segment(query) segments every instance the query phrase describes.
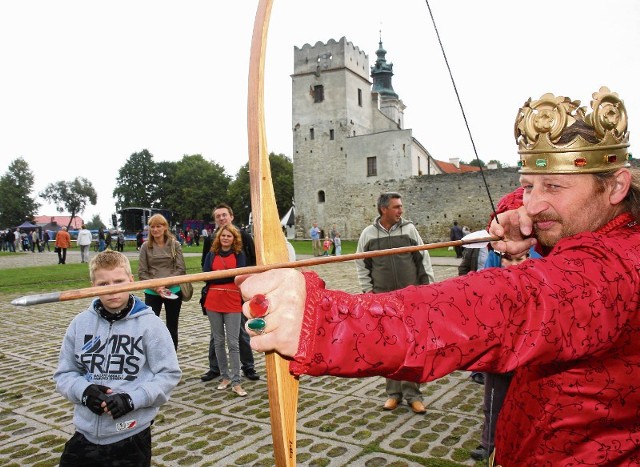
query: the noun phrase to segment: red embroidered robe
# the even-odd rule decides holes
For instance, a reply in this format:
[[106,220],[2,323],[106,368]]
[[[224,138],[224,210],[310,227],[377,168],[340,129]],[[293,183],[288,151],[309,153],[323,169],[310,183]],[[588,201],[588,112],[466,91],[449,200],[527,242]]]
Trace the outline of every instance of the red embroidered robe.
[[431,381],[456,370],[499,372],[516,371],[499,417],[496,436],[496,461],[504,466],[639,465],[640,459],[640,227],[625,213],[596,232],[583,233],[561,240],[545,258],[524,262],[518,267],[489,269],[425,286],[414,286],[390,293],[353,295],[324,289],[324,284],[314,273],[306,273],[307,299],[299,350],[290,368],[296,374],[362,377],[381,375],[401,380]]

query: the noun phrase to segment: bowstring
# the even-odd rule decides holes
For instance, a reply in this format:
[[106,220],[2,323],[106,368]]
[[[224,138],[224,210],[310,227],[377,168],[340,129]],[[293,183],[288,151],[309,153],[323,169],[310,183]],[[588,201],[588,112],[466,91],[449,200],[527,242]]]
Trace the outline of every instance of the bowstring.
[[[434,29],[448,72],[464,121],[479,168],[495,220],[499,223],[498,217],[485,175],[482,166],[470,128],[462,102],[444,48],[429,2],[429,0],[425,0]],[[494,389],[492,386],[490,397],[488,436],[488,449],[491,444],[493,438],[491,418],[493,417]],[[490,465],[490,456],[487,460],[487,466]]]
[[474,154],[478,164],[485,188],[496,222],[499,223],[498,218],[494,204],[484,172],[476,147],[461,99],[451,70],[438,29],[436,25],[435,19],[430,6],[429,0],[425,0],[432,22],[440,48],[442,54],[445,62],[452,85],[460,108],[467,131],[470,139]]

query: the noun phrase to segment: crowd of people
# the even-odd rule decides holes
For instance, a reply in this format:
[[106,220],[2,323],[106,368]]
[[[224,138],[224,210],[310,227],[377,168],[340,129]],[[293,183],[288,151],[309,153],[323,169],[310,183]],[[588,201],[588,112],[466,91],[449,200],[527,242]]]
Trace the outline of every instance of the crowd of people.
[[325,230],[319,227],[317,222],[313,222],[312,226],[309,230],[309,237],[312,242],[312,252],[314,256],[340,256],[342,253],[342,243],[341,236],[337,228],[336,224],[333,224],[328,234],[325,233]]
[[0,231],[0,251],[9,252],[42,252],[46,249],[50,252],[50,247],[49,243],[50,237],[48,231],[40,229],[34,229],[28,230],[16,228],[17,229],[6,229]]

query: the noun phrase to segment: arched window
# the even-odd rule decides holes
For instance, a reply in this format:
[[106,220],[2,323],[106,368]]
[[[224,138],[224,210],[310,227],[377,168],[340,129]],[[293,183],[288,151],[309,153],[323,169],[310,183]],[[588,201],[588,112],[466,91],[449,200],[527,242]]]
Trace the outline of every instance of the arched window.
[[321,191],[318,191],[318,203],[325,203],[325,193],[323,190],[319,190]]

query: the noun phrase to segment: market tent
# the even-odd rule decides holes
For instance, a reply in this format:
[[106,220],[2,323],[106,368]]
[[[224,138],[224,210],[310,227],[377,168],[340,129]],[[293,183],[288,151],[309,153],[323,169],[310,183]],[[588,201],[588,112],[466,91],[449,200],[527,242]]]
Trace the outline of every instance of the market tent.
[[25,222],[17,227],[19,229],[33,229],[37,228],[37,226],[27,221],[25,221]]
[[281,225],[285,231],[286,238],[295,238],[295,208],[293,205],[289,210],[281,219]]

